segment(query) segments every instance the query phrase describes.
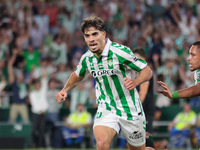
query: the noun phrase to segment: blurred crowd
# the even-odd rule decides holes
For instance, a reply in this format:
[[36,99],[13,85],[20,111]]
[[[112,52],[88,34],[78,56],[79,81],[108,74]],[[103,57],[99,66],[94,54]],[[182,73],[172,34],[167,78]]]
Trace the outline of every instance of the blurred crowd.
[[[63,87],[70,75],[76,68],[82,55],[89,49],[84,41],[82,32],[80,30],[80,25],[83,19],[90,16],[100,16],[106,23],[106,28],[107,36],[110,40],[127,46],[132,49],[140,47],[146,51],[148,64],[152,69],[154,73],[154,92],[160,88],[156,83],[157,80],[164,81],[172,91],[188,87],[194,84],[193,73],[190,72],[187,61],[189,47],[196,41],[200,40],[200,0],[108,0],[1,0],[0,3],[0,100],[0,110],[6,108],[10,108],[10,114],[8,120],[13,124],[16,120],[17,114],[21,113],[24,123],[31,122],[28,113],[29,106],[33,113],[40,116],[45,113],[49,114],[49,118],[56,122],[60,120],[58,114],[61,107],[66,107],[70,109],[70,112],[74,112],[78,104],[83,104],[87,108],[96,108],[94,80],[90,75],[76,88],[70,92],[67,100],[60,105],[56,104],[54,98],[56,93]],[[175,102],[163,96],[155,94],[156,98],[155,102],[158,109],[172,105]],[[200,98],[188,99],[192,107],[200,107]],[[180,99],[177,103],[183,106],[185,99]],[[2,121],[1,115],[0,111],[0,121]],[[41,96],[43,100],[40,102]]]

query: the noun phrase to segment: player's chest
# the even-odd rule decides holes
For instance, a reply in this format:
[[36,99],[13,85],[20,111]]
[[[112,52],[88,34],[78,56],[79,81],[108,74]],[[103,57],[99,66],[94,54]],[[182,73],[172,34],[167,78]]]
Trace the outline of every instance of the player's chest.
[[120,71],[120,67],[122,64],[121,65],[118,59],[114,57],[115,58],[107,57],[103,57],[99,59],[95,58],[91,59],[88,64],[88,69],[93,76],[94,77],[107,76],[115,75]]

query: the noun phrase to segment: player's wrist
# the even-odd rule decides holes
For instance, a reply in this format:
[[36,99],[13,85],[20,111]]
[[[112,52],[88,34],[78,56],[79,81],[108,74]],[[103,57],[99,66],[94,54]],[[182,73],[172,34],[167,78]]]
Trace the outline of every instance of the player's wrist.
[[172,98],[176,99],[180,97],[179,96],[178,91],[174,91],[173,93],[172,91]]

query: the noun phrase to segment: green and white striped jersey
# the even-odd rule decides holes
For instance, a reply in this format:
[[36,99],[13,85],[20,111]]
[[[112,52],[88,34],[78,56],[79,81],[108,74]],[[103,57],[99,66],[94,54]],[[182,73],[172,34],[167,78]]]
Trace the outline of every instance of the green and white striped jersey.
[[196,69],[198,70],[195,70],[194,74],[195,84],[199,83],[200,81],[200,69]]
[[78,76],[83,77],[90,73],[96,80],[96,95],[98,108],[102,108],[111,111],[111,112],[128,120],[133,120],[139,113],[143,114],[143,110],[139,96],[139,95],[136,89],[130,91],[125,88],[123,81],[124,77],[127,77],[133,80],[135,77],[135,71],[139,72],[146,67],[147,63],[143,60],[135,56],[129,48],[125,46],[112,42],[108,39],[106,39],[107,43],[100,57],[98,58],[89,50],[81,57],[80,62],[75,71]]

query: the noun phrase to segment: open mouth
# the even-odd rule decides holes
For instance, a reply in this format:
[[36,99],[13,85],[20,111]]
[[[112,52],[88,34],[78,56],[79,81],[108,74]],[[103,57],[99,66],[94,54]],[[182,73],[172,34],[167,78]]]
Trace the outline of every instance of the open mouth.
[[98,44],[90,44],[90,48],[92,49],[96,49],[97,45]]

